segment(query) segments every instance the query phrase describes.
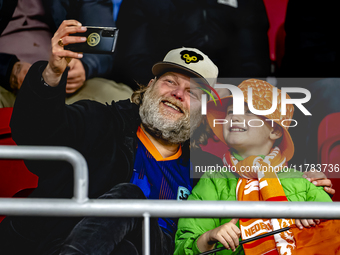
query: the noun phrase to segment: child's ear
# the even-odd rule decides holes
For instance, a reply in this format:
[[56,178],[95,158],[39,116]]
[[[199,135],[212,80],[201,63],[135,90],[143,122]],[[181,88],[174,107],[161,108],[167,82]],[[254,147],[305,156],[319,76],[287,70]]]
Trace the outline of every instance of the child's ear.
[[281,128],[279,125],[275,124],[274,128],[273,129],[270,134],[270,138],[274,140],[279,139],[283,134],[282,126]]

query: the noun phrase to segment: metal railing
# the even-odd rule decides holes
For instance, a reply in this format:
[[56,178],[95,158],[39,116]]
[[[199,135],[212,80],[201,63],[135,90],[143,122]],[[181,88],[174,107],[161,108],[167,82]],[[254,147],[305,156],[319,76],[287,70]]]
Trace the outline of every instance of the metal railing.
[[150,232],[149,223],[150,217],[202,217],[231,218],[235,217],[242,218],[308,218],[331,219],[340,219],[340,202],[329,203],[319,202],[273,202],[269,203],[265,202],[214,201],[185,201],[163,200],[126,200],[104,199],[88,199],[88,170],[86,162],[82,155],[74,149],[62,147],[20,146],[0,146],[0,159],[56,160],[61,160],[69,162],[73,166],[74,172],[74,194],[73,199],[50,199],[28,198],[0,198],[0,215],[29,216],[64,216],[79,217],[91,216],[114,217],[144,217],[143,230],[143,255],[150,255]]

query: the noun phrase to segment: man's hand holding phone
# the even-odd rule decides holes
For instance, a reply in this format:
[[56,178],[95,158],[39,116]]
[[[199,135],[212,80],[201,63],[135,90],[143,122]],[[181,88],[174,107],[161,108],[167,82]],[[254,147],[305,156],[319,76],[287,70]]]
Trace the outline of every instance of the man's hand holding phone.
[[73,52],[69,50],[65,50],[64,47],[66,45],[84,42],[88,39],[86,37],[78,36],[70,36],[71,34],[78,33],[84,33],[88,29],[79,22],[75,20],[64,20],[54,35],[51,41],[52,47],[52,53],[50,57],[49,62],[42,75],[45,82],[49,85],[53,87],[58,85],[62,75],[69,63],[73,58],[79,59],[83,57],[82,53]]

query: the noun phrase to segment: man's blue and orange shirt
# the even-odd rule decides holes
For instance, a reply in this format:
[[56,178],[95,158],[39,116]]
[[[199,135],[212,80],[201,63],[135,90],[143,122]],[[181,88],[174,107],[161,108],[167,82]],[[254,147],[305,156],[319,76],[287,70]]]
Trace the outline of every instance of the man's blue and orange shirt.
[[[186,200],[191,192],[192,188],[192,182],[190,179],[190,163],[189,159],[183,159],[181,146],[176,154],[170,157],[164,158],[162,156],[140,127],[139,127],[137,132],[138,142],[133,175],[130,182],[140,187],[148,199],[167,199]],[[159,218],[159,226],[169,234],[174,234],[177,229],[177,222],[170,218]]]

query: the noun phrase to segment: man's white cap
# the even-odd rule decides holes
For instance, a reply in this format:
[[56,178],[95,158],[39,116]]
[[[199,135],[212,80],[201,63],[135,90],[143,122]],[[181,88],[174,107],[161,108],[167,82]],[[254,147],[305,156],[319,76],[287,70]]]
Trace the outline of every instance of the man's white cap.
[[202,79],[206,82],[208,86],[214,87],[218,74],[218,69],[216,65],[209,59],[209,57],[199,50],[194,48],[187,48],[183,47],[169,51],[165,57],[162,62],[158,62],[152,67],[152,71],[155,76],[162,74],[170,70],[177,69],[183,70],[193,74],[195,76]]

